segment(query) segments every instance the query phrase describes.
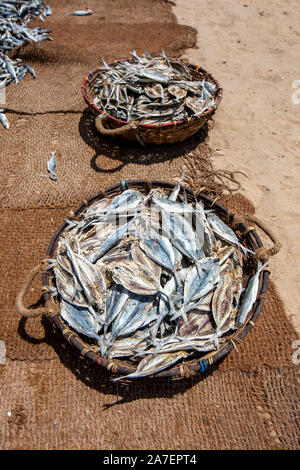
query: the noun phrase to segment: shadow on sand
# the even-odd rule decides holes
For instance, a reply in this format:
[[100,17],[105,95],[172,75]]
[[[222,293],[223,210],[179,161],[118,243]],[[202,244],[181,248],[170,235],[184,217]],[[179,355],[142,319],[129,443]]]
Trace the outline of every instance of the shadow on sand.
[[[112,174],[120,170],[129,164],[148,165],[170,161],[187,154],[195,149],[207,139],[208,131],[208,124],[204,125],[196,134],[181,143],[160,145],[159,146],[151,145],[144,147],[139,143],[120,138],[103,136],[96,130],[95,123],[95,115],[87,108],[83,113],[79,125],[79,131],[81,136],[85,143],[93,149],[95,153],[91,160],[90,165],[95,172]],[[112,168],[105,168],[101,166],[101,160],[100,156],[104,156],[116,161],[117,165]]]
[[112,395],[116,398],[102,406],[104,410],[116,405],[132,402],[139,399],[162,398],[170,398],[178,394],[181,394],[203,380],[213,372],[219,365],[214,365],[208,370],[201,374],[197,374],[188,378],[145,378],[116,382],[111,382],[115,376],[106,369],[96,364],[87,358],[83,357],[75,347],[70,345],[53,323],[46,316],[41,319],[45,332],[44,338],[40,339],[32,338],[26,331],[26,318],[21,318],[19,325],[18,332],[23,339],[33,344],[44,342],[54,349],[62,364],[70,370],[75,376],[79,380],[89,387],[97,391],[106,395]]

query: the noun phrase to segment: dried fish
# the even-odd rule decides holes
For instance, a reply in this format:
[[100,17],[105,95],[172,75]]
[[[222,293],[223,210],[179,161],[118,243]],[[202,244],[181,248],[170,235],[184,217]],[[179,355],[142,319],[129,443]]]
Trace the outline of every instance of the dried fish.
[[[39,16],[43,22],[47,16],[52,14],[51,8],[43,2],[39,0],[7,0],[0,3],[0,90],[13,83],[18,84],[28,71],[36,79],[35,71],[29,65],[23,64],[21,59],[13,60],[7,55],[17,47],[29,42],[40,42],[53,39],[48,35],[51,30],[43,29],[39,26],[32,29],[28,27],[28,23],[33,19]],[[9,129],[8,125],[3,122],[6,129]]]
[[245,254],[248,253],[255,254],[250,250],[245,247],[239,242],[238,238],[233,230],[226,224],[214,213],[210,213],[208,214],[207,215],[207,219],[209,224],[215,233],[223,240],[229,243],[237,246],[240,247]]
[[5,114],[1,112],[0,115],[0,121],[3,125],[6,130],[9,130],[10,128],[10,124]]
[[52,151],[54,152],[51,152],[51,157],[47,164],[48,171],[49,173],[49,177],[53,180],[57,180],[57,177],[55,172],[56,164],[56,160],[55,155],[56,151]]
[[[135,190],[129,189],[111,199],[107,197],[90,205],[81,215],[79,220],[66,221],[66,229],[59,239],[55,256],[49,263],[49,270],[53,269],[54,283],[50,290],[61,304],[61,316],[75,331],[88,337],[99,346],[100,356],[109,358],[126,357],[137,369],[126,378],[136,378],[155,374],[187,358],[217,350],[226,340],[226,334],[244,325],[256,300],[260,273],[265,266],[259,262],[257,271],[245,288],[244,275],[244,256],[250,251],[242,246],[234,231],[211,211],[206,210],[201,202],[189,202],[185,191],[180,192],[184,172],[172,191],[159,188],[152,189],[147,195]],[[148,56],[136,59],[140,65],[147,66]],[[162,72],[155,61],[156,74]],[[132,64],[128,64],[127,71],[131,73]],[[157,82],[157,91],[163,86]],[[104,70],[111,71],[104,63]],[[126,99],[119,94],[119,101]]]
[[[109,66],[104,61],[104,66],[100,67],[101,74],[94,84],[95,97],[94,104],[101,110],[105,110],[115,117],[127,121],[137,120],[145,124],[154,124],[158,122],[165,122],[186,120],[189,116],[198,114],[215,105],[216,84],[203,80],[193,81],[188,67],[180,61],[169,59],[164,51],[157,57],[151,57],[147,52],[140,57],[133,50],[131,62],[125,61],[120,61]],[[120,109],[120,95],[122,98],[122,109]],[[115,97],[117,91],[119,98]],[[112,90],[110,95],[108,89]]]
[[92,316],[88,309],[80,307],[76,307],[62,300],[60,304],[62,318],[73,328],[78,332],[84,335],[95,339],[100,341],[101,339],[98,333],[100,326],[96,319]]
[[259,260],[257,270],[254,276],[250,280],[243,294],[241,303],[238,310],[237,317],[237,326],[239,327],[243,325],[252,309],[257,297],[257,295],[259,284],[259,280],[260,274],[264,268],[268,266],[268,261],[264,265]]
[[124,377],[119,377],[112,380],[115,382],[120,380],[124,378],[132,378],[143,377],[157,373],[173,365],[180,360],[187,357],[188,353],[185,351],[179,351],[175,353],[164,353],[154,356],[146,356],[139,364],[136,370],[136,372],[129,374]]
[[72,15],[77,16],[85,16],[92,15],[94,13],[93,10],[89,9],[85,11],[82,10],[74,11],[67,13],[66,12],[66,16]]

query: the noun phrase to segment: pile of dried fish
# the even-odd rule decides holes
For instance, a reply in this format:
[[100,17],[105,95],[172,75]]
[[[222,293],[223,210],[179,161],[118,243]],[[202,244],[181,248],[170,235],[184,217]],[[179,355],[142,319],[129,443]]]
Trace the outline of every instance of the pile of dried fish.
[[[26,24],[35,17],[39,16],[42,21],[52,13],[51,8],[43,2],[39,0],[32,0],[28,1],[18,0],[7,0],[0,3],[0,92],[7,86],[12,83],[18,83],[25,75],[28,71],[36,79],[35,71],[29,65],[23,64],[21,59],[12,60],[7,55],[14,49],[21,46],[26,42],[41,42],[47,40],[52,40],[48,35],[51,30],[38,27],[31,29]],[[5,125],[3,116],[1,121],[6,129],[9,129],[9,124]]]
[[103,72],[93,83],[95,95],[94,104],[100,109],[121,120],[128,121],[137,120],[144,124],[151,124],[185,120],[190,116],[196,116],[201,114],[206,110],[212,108],[215,104],[216,85],[208,80],[194,81],[190,69],[184,63],[167,57],[164,51],[157,57],[153,57],[147,52],[140,57],[134,52],[129,53],[133,56],[131,61],[124,60],[108,66],[103,59],[103,65],[99,70]]
[[79,221],[67,220],[68,226],[59,238],[54,259],[48,260],[53,275],[52,294],[60,302],[61,316],[76,332],[96,340],[101,356],[109,359],[124,358],[136,368],[135,372],[125,377],[142,377],[157,373],[183,359],[216,350],[225,342],[224,335],[242,326],[248,318],[257,296],[260,272],[264,268],[259,261],[256,272],[244,290],[243,283],[243,260],[250,250],[240,244],[235,232],[212,211],[205,211],[201,202],[188,203],[186,195],[180,196],[180,180],[169,195],[164,189],[152,189],[147,196],[136,190],[128,189],[112,199],[104,198],[87,208]]
[[5,1],[0,1],[0,17],[17,22],[21,19],[23,24],[39,16],[42,21],[48,16],[52,14],[51,8],[42,1],[38,0],[7,0]]
[[43,21],[48,16],[52,14],[51,8],[43,2],[39,0],[24,1],[22,0],[8,0],[4,2],[0,2],[0,51],[4,53],[8,53],[18,46],[22,46],[26,42],[40,42],[46,40],[46,39],[51,40],[48,35],[51,30],[43,30],[42,28],[38,27],[31,29],[27,26],[28,22],[37,16]]
[[20,25],[19,25],[11,20],[5,20],[0,17],[0,50],[4,53],[8,53],[12,51],[15,47],[20,47],[26,42],[41,42],[47,40],[51,40],[48,34],[52,30],[46,29],[42,29],[41,27],[37,27],[33,29],[29,28],[25,23]]

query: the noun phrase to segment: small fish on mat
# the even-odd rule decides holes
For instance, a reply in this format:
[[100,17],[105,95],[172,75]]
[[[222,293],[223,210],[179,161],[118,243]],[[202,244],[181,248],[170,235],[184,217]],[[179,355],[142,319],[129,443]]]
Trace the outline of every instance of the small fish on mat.
[[91,15],[95,12],[93,10],[89,9],[85,11],[84,10],[74,11],[68,13],[67,12],[65,16],[71,16],[69,15],[80,16],[86,16]]
[[0,110],[0,121],[5,129],[8,130],[10,129],[10,124],[4,112],[4,110]]
[[47,163],[47,167],[49,174],[50,179],[55,180],[56,182],[57,178],[55,171],[56,165],[56,160],[55,155],[56,151],[52,151],[51,153],[51,157],[48,161]]

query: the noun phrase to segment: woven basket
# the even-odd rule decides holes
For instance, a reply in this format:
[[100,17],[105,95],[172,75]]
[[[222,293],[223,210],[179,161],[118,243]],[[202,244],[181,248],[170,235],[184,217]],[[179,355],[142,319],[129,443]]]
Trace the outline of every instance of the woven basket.
[[[215,99],[215,103],[214,107],[209,109],[197,116],[190,117],[186,120],[182,121],[174,121],[166,123],[150,125],[142,124],[137,121],[128,122],[115,118],[94,105],[95,94],[93,85],[102,72],[99,67],[88,74],[83,83],[82,88],[83,97],[91,109],[97,116],[95,123],[97,129],[101,134],[106,135],[121,136],[131,141],[138,141],[143,144],[160,144],[181,142],[194,134],[213,116],[219,105],[222,99],[223,90],[215,78],[202,68],[189,64],[188,67],[194,80],[209,80],[216,85]],[[117,63],[123,60],[133,61],[130,59],[119,59],[112,63]],[[98,115],[101,114],[101,119]]]
[[[60,315],[59,303],[53,300],[47,290],[51,286],[49,272],[44,270],[45,266],[41,263],[32,270],[25,280],[16,300],[16,307],[20,315],[27,317],[36,317],[44,313],[55,323],[69,343],[76,347],[81,353],[99,365],[118,375],[124,375],[133,372],[134,368],[128,360],[115,359],[111,362],[97,354],[97,348],[69,327]],[[203,372],[210,366],[226,356],[244,337],[255,324],[263,306],[268,284],[270,269],[265,269],[260,276],[259,290],[252,314],[244,326],[230,335],[225,336],[226,341],[218,350],[205,354],[197,353],[192,359],[187,358],[183,363],[156,374],[155,377],[188,376],[199,372]],[[254,251],[257,257],[264,261],[279,251],[280,243],[276,241],[275,236],[256,218],[248,215],[246,219],[254,222],[274,241],[274,246],[269,249],[264,248],[260,238],[253,226],[249,226],[241,220],[238,216],[200,192],[196,196],[190,189],[185,188],[189,203],[196,197],[203,202],[206,209],[213,208],[220,217],[233,227],[245,245]],[[95,195],[84,201],[73,211],[68,214],[68,218],[77,219],[85,208],[105,197],[113,198],[126,188],[136,189],[147,195],[150,189],[160,187],[170,191],[174,188],[175,184],[159,181],[149,181],[126,181],[110,187],[106,190]],[[45,303],[45,307],[34,309],[27,309],[24,305],[24,299],[34,279],[41,272],[43,272],[42,280]],[[65,221],[55,233],[49,246],[46,257],[54,258],[58,239],[67,226]],[[247,275],[252,275],[251,270]]]

